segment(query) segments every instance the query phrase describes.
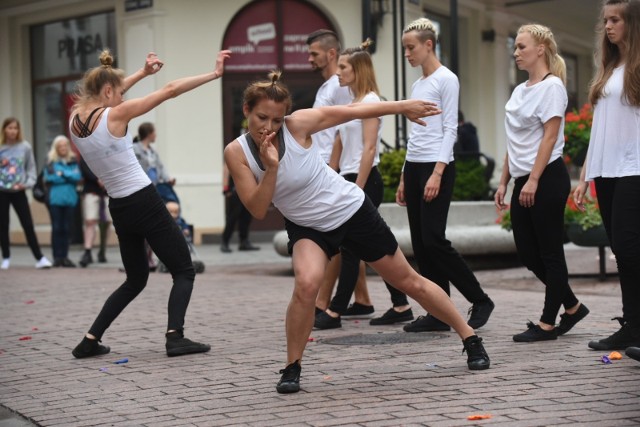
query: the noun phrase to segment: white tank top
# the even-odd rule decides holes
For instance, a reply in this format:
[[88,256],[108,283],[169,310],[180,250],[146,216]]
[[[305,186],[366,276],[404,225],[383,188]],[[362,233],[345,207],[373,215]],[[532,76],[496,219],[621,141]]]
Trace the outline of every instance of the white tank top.
[[77,137],[71,130],[71,120],[69,126],[72,140],[90,169],[102,182],[109,196],[113,198],[121,198],[131,195],[152,183],[140,165],[134,153],[132,138],[128,130],[124,137],[116,137],[110,134],[107,127],[108,114],[111,108],[106,108],[92,134],[85,138]]
[[[334,230],[350,219],[361,206],[364,200],[364,193],[358,186],[345,180],[326,164],[314,144],[308,149],[301,147],[286,128],[286,119],[281,129],[285,150],[279,165],[273,201],[274,206],[289,220],[298,225],[311,228],[323,232]],[[243,135],[237,138],[244,152],[245,156],[257,182],[263,179],[265,172],[259,165],[251,151],[247,138]]]

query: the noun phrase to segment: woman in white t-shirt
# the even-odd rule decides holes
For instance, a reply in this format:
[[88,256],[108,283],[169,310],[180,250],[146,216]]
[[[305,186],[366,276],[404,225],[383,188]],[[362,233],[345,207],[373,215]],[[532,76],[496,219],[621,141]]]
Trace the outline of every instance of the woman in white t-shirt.
[[[495,304],[484,291],[472,270],[446,237],[447,219],[452,198],[456,172],[453,149],[457,137],[459,85],[457,76],[440,62],[435,52],[438,36],[434,24],[424,17],[412,22],[403,30],[402,39],[405,57],[412,67],[419,67],[423,75],[412,84],[411,99],[420,99],[436,103],[443,111],[442,115],[430,117],[426,127],[412,125],[409,136],[406,158],[396,196],[396,202],[402,206],[406,206],[414,256],[421,274],[438,284],[450,296],[450,283],[472,304],[468,325],[475,329],[482,327],[487,322]],[[447,331],[451,328],[430,312],[402,328],[407,332]]]
[[640,328],[640,70],[640,50],[637,45],[640,35],[640,0],[608,0],[602,9],[599,27],[598,70],[590,88],[589,99],[594,107],[593,123],[587,157],[582,171],[580,183],[574,193],[574,200],[579,208],[584,209],[584,197],[587,187],[586,181],[594,181],[601,215],[617,264],[622,296],[622,317],[616,318],[622,327],[609,337],[588,343],[589,347],[596,350],[628,349],[627,354],[640,361]]
[[[501,210],[509,207],[505,202],[506,189],[511,177],[515,178],[510,207],[514,238],[519,256],[524,265],[545,285],[545,300],[542,314],[538,323],[529,322],[527,331],[513,336],[515,342],[528,342],[552,340],[565,333],[588,314],[589,310],[575,297],[568,283],[568,274],[563,245],[565,205],[570,192],[570,179],[562,155],[564,143],[564,117],[568,100],[565,86],[566,70],[564,61],[557,52],[557,46],[550,28],[541,25],[529,24],[519,28],[515,42],[514,57],[518,68],[528,73],[528,80],[515,88],[506,106],[505,124],[507,139],[507,152],[499,185],[495,195],[496,206]],[[559,326],[555,326],[557,316],[561,306],[565,308]]]
[[[383,184],[382,177],[377,167],[379,163],[379,148],[382,132],[382,117],[358,119],[339,125],[330,160],[330,166],[348,181],[353,182],[369,197],[376,208],[381,204],[383,196]],[[359,280],[359,272],[363,277],[359,284],[361,296],[356,292],[355,306],[373,309],[368,297],[364,264],[353,252],[346,248],[341,248],[341,267],[337,289],[327,310],[316,314],[314,327],[318,329],[329,329],[341,327],[341,316],[347,314],[349,302]],[[339,57],[337,74],[340,85],[348,87],[353,97],[353,103],[380,103],[379,91],[371,58],[367,50],[372,42],[368,39],[358,47],[343,50]],[[413,315],[406,295],[387,284],[394,308],[389,310],[394,314],[389,324],[413,319]],[[372,325],[377,324],[384,317],[370,320]]]

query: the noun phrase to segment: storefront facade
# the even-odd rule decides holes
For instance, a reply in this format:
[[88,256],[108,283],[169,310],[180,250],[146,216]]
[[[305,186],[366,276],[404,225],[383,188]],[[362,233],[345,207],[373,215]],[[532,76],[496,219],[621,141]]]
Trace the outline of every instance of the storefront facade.
[[[100,49],[110,47],[116,56],[117,66],[130,73],[142,66],[147,52],[154,51],[166,62],[161,72],[138,83],[127,93],[127,97],[139,97],[175,79],[212,70],[218,50],[229,47],[234,53],[221,79],[164,104],[129,125],[134,135],[140,122],[155,122],[158,137],[155,146],[171,175],[175,176],[185,218],[196,226],[197,242],[204,235],[219,234],[224,224],[224,199],[222,195],[222,149],[242,130],[241,97],[245,84],[265,76],[272,68],[281,68],[294,97],[294,108],[310,107],[322,79],[306,63],[306,34],[321,27],[334,29],[346,46],[355,46],[363,40],[363,26],[375,40],[374,63],[382,95],[389,100],[406,97],[419,71],[408,67],[401,54],[400,33],[403,25],[423,15],[435,21],[441,29],[440,57],[447,67],[457,63],[461,87],[461,110],[478,126],[482,150],[499,159],[504,155],[503,117],[505,104],[514,85],[523,78],[514,68],[509,46],[519,25],[533,20],[552,26],[569,69],[568,89],[573,106],[586,102],[587,84],[592,74],[593,29],[597,16],[597,0],[583,1],[594,8],[583,20],[591,16],[592,22],[553,28],[554,17],[528,17],[524,8],[507,7],[500,1],[457,0],[457,13],[452,15],[452,2],[441,0],[263,0],[251,1],[185,0],[94,0],[90,2],[71,0],[5,0],[0,6],[0,117],[16,116],[21,121],[26,138],[33,144],[38,165],[42,166],[51,140],[60,133],[67,133],[66,124],[74,86],[85,70],[96,65]],[[390,146],[404,145],[404,121],[386,118],[383,137]],[[275,218],[265,224],[254,220],[254,228],[272,228],[281,226]],[[21,233],[17,219],[12,217],[12,230],[17,237]]]

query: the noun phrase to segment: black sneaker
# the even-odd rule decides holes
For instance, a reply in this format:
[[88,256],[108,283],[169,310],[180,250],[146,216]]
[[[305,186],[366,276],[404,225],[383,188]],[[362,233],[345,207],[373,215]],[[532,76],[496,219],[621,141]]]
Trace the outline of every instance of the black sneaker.
[[469,370],[484,370],[490,368],[490,360],[482,343],[482,339],[476,335],[473,335],[463,340],[463,353],[466,351],[468,358],[467,362]]
[[100,344],[100,340],[90,339],[85,336],[72,352],[73,356],[76,358],[84,358],[102,355],[110,353],[110,347]]
[[581,303],[577,311],[572,314],[564,313],[560,315],[560,322],[556,329],[558,332],[558,336],[563,335],[573,328],[578,322],[588,315],[590,311],[585,305]]
[[640,327],[631,324],[622,318],[618,317],[611,320],[618,320],[622,327],[616,332],[607,338],[597,341],[590,341],[588,344],[589,347],[596,350],[623,350],[629,347],[640,347]]
[[495,305],[491,299],[487,298],[485,301],[473,304],[469,309],[468,314],[470,316],[467,323],[471,328],[476,329],[480,328],[486,324],[491,314],[495,307]]
[[635,360],[640,361],[640,347],[629,347],[625,350],[625,354],[629,357]]
[[355,303],[349,305],[346,311],[342,316],[365,316],[374,313],[374,306],[361,304],[357,302],[353,302]]
[[558,336],[558,332],[556,328],[550,331],[543,330],[540,326],[532,322],[528,322],[527,327],[528,329],[524,332],[513,336],[513,340],[516,342],[532,342],[550,340],[556,340]]
[[420,316],[414,321],[404,326],[403,329],[406,332],[416,332],[439,331],[450,331],[451,327],[433,316],[429,314],[425,316]]
[[207,352],[210,350],[210,345],[192,341],[184,336],[182,331],[174,331],[166,334],[166,352],[169,357],[179,356],[189,354]]
[[71,268],[75,268],[76,266],[70,259],[66,258],[65,258],[61,260],[61,265],[62,267]]
[[257,246],[254,246],[250,241],[246,240],[242,242],[241,242],[238,248],[239,251],[251,251],[260,250],[261,248]]
[[93,259],[92,256],[91,251],[87,250],[86,249],[79,263],[81,267],[86,268],[89,264],[93,263]]
[[107,259],[104,251],[101,250],[98,254],[97,259],[99,263],[107,263]]
[[284,369],[279,371],[280,374],[282,374],[280,381],[276,384],[276,389],[278,393],[294,393],[300,390],[300,383],[301,366],[299,360],[297,360],[290,364]]
[[380,317],[371,319],[369,323],[372,325],[388,325],[413,320],[414,318],[411,308],[402,312],[398,312],[392,307]]
[[231,253],[232,251],[228,243],[225,243],[223,242],[220,247],[221,252],[226,253]]
[[340,317],[335,318],[331,316],[325,312],[320,312],[315,317],[314,328],[323,330],[326,329],[330,329],[341,328],[341,321]]

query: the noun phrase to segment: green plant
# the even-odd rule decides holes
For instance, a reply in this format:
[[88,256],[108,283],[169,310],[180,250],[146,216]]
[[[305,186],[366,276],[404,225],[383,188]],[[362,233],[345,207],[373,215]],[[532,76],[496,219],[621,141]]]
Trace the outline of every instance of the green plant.
[[452,200],[456,201],[469,200],[484,200],[488,197],[489,187],[485,179],[485,168],[479,160],[475,159],[463,159],[455,161],[456,169],[456,178],[453,190]]
[[584,104],[579,111],[575,109],[572,112],[568,112],[565,117],[564,137],[565,141],[563,152],[566,159],[571,160],[582,157],[581,161],[577,162],[581,164],[584,159],[583,157],[586,153],[590,138],[593,116],[593,112],[590,104]]
[[395,202],[395,195],[401,176],[406,154],[406,149],[399,149],[387,151],[381,154],[378,169],[382,177],[384,188],[383,203]]
[[585,232],[586,230],[600,226],[603,223],[599,208],[598,202],[595,193],[595,187],[593,181],[590,184],[590,190],[585,194],[583,203],[584,211],[578,209],[573,199],[573,194],[571,194],[565,207],[565,226],[572,223],[579,224]]

